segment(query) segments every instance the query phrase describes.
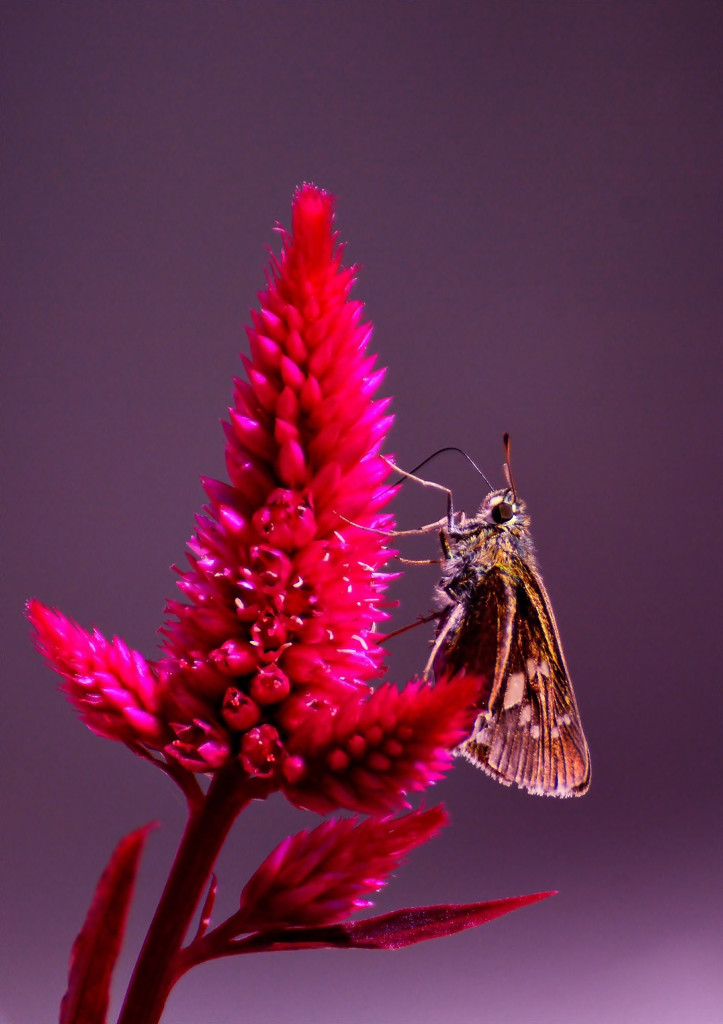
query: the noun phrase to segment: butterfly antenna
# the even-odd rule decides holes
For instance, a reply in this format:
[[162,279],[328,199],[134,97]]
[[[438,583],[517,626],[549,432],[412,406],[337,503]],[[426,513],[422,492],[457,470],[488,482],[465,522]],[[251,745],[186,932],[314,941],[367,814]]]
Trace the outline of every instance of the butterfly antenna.
[[511,469],[510,448],[510,436],[506,431],[503,435],[504,458],[505,457],[504,469],[508,484],[512,491],[514,500],[517,501],[518,496]]
[[[410,471],[399,471],[403,474],[391,484],[387,486],[384,490],[388,490],[404,482],[405,479],[419,479],[414,475],[429,462],[440,454],[450,451],[454,451],[463,455],[476,471],[483,479],[487,484],[490,490],[494,490],[493,486],[485,475],[472,459],[464,450],[454,446],[447,446],[437,450],[427,457]],[[452,492],[445,488],[441,488],[447,491],[447,518],[451,527],[454,516],[452,498]],[[398,469],[394,465],[390,463],[393,468]]]
[[454,451],[463,455],[476,471],[483,479],[490,489],[494,489],[492,485],[485,475],[469,455],[461,448],[453,446],[449,446],[438,449],[424,460],[410,472],[415,473],[434,458],[443,453],[450,451]]

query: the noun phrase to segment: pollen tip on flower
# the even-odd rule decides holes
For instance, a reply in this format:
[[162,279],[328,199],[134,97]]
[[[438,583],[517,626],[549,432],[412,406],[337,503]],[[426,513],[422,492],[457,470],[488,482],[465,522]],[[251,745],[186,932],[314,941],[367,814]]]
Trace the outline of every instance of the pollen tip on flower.
[[281,746],[278,731],[268,723],[253,728],[244,734],[241,741],[241,747],[239,758],[246,772],[252,777],[269,778],[278,772],[280,766]]

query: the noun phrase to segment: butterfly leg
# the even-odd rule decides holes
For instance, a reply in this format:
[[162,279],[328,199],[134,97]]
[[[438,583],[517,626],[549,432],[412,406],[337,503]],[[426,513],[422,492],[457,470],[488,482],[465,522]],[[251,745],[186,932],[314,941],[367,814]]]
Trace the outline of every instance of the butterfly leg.
[[423,673],[423,679],[427,680],[432,672],[436,656],[451,631],[457,627],[464,617],[464,610],[461,604],[457,604],[452,610],[435,639]]
[[435,612],[425,616],[419,616],[415,621],[404,626],[387,634],[382,638],[384,643],[391,639],[419,626],[435,620],[439,619],[442,613],[440,612]]
[[[389,538],[393,538],[418,535],[441,531],[447,527],[447,519],[446,517],[434,523],[428,524],[422,527],[403,531],[387,531],[380,529],[359,524],[338,513],[339,518],[344,522],[359,529]],[[411,562],[408,564],[434,564],[439,560],[425,560],[420,562]],[[407,560],[400,559],[402,562]]]

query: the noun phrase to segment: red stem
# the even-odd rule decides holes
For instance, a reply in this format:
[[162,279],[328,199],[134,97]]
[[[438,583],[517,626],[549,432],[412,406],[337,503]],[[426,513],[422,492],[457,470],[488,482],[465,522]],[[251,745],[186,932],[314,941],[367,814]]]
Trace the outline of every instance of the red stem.
[[179,975],[174,962],[222,845],[239,812],[251,799],[260,794],[249,786],[248,780],[237,763],[231,763],[216,773],[203,801],[190,815],[168,879],[135,967],[117,1024],[158,1024],[169,993]]

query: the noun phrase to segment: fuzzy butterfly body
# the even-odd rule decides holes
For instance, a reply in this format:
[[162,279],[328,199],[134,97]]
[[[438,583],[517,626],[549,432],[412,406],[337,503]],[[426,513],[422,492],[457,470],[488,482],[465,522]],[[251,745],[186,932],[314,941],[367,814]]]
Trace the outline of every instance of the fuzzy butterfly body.
[[452,516],[440,535],[443,551],[442,576],[436,590],[442,615],[427,669],[433,669],[436,677],[470,673],[482,679],[479,710],[471,735],[456,751],[506,785],[513,783],[533,794],[562,796],[581,795],[590,787],[589,754],[549,598],[539,574],[525,506],[512,486],[489,493],[475,517]]

